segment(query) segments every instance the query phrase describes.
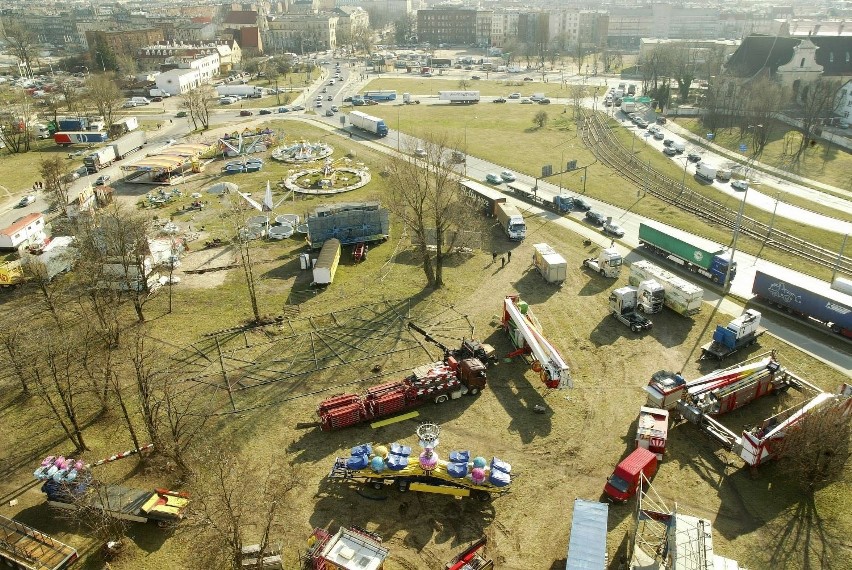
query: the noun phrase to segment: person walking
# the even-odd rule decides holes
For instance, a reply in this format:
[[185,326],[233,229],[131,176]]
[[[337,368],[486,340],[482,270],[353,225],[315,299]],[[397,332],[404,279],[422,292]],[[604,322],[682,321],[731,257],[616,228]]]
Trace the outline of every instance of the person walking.
[[512,253],[510,249],[507,253],[508,261],[509,263],[511,260]]
[[492,263],[496,263],[496,259],[497,255],[496,251],[493,251],[492,254]]
[[501,256],[501,268],[504,268],[505,266],[505,261],[506,263],[505,257]]

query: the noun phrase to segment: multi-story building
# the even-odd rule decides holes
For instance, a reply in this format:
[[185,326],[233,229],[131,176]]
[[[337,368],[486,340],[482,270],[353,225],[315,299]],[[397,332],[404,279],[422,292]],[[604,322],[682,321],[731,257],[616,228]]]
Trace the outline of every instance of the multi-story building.
[[93,55],[93,61],[105,67],[106,63],[105,58],[109,54],[114,56],[122,54],[134,54],[142,47],[164,41],[164,35],[162,30],[157,28],[147,28],[134,30],[130,29],[122,30],[98,30],[86,31],[86,41],[90,51]]
[[264,49],[262,36],[266,30],[266,19],[260,17],[259,11],[251,10],[232,10],[226,14],[220,28],[223,33],[232,37],[243,49],[262,53]]
[[507,41],[518,37],[518,24],[520,12],[516,10],[496,10],[492,13],[491,24],[491,45],[495,47],[502,47],[506,45]]
[[334,3],[336,7],[359,6],[368,12],[371,24],[380,26],[402,20],[406,18],[413,13],[413,9],[412,0],[336,0]]
[[721,50],[724,55],[725,60],[736,51],[741,42],[738,40],[704,40],[672,39],[644,38],[640,40],[639,60],[648,60],[652,52],[660,47],[685,48],[692,50],[692,54],[695,62],[701,64],[707,61],[711,53]]
[[657,37],[654,32],[653,13],[649,6],[638,7],[626,6],[624,7],[610,7],[607,37],[607,44],[610,48],[619,49],[638,49],[641,38],[646,37]]
[[319,14],[284,14],[273,17],[268,23],[268,40],[271,44],[268,49],[278,53],[283,52],[303,53],[322,50],[336,50],[336,29],[338,22],[338,15],[321,13]]
[[216,27],[212,22],[206,23],[198,23],[188,22],[190,23],[177,24],[173,30],[173,40],[177,42],[197,42],[215,39]]
[[[463,45],[468,46],[478,44],[477,37],[477,10],[473,8],[442,7],[417,10],[417,29],[418,39],[422,42],[428,42],[434,45],[446,44],[451,45]],[[488,32],[490,37],[490,26]]]
[[199,86],[204,83],[201,79],[199,70],[192,68],[174,68],[157,75],[155,80],[157,88],[174,96],[183,94]]
[[368,28],[370,23],[368,12],[359,6],[342,6],[330,11],[333,15],[337,16],[338,20],[336,27],[337,44],[340,44],[341,33],[344,36],[352,37],[356,30]]

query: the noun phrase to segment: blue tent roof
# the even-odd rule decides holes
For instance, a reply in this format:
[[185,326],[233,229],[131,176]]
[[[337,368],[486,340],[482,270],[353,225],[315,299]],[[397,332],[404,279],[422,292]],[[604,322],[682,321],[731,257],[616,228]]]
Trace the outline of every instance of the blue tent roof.
[[608,505],[604,503],[575,499],[571,532],[566,565],[566,570],[603,570],[606,566],[607,555],[606,544],[608,509]]

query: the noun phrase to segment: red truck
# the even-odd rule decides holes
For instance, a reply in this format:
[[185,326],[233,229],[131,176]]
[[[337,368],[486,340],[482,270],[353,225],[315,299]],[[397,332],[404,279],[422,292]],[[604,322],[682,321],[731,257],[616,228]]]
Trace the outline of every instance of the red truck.
[[432,399],[436,404],[461,397],[465,393],[475,395],[486,386],[487,381],[485,367],[479,359],[473,358],[458,360],[451,355],[444,360],[415,368],[410,376],[402,380],[390,382],[369,388],[363,395],[347,394],[334,396],[321,402],[317,409],[317,413],[320,419],[320,426],[323,431],[330,431],[389,416],[417,407]]
[[643,475],[648,479],[652,478],[658,468],[658,460],[656,454],[642,447],[637,447],[634,451],[618,464],[613,473],[608,479],[603,491],[609,500],[616,502],[625,502],[636,493],[641,479]]

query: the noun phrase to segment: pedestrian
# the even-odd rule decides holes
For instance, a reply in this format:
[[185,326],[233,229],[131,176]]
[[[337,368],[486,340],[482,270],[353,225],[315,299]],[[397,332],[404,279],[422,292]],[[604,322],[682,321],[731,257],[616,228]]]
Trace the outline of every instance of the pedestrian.
[[496,263],[496,259],[497,255],[496,251],[493,251],[492,254],[492,263]]
[[509,263],[511,260],[512,253],[510,249],[507,253],[508,261]]
[[501,256],[501,268],[505,267],[505,263],[506,261],[504,256]]

